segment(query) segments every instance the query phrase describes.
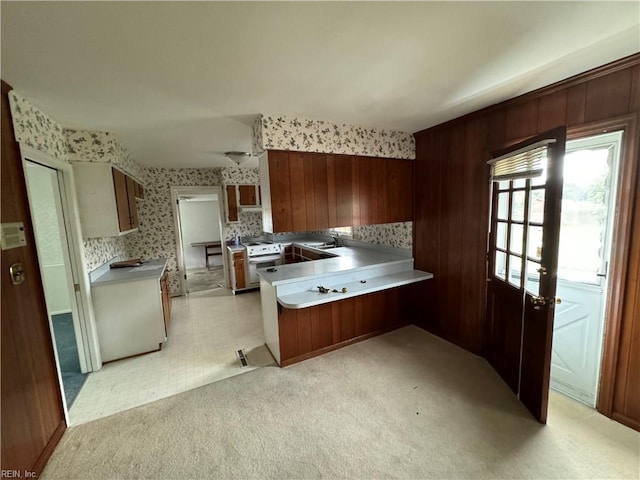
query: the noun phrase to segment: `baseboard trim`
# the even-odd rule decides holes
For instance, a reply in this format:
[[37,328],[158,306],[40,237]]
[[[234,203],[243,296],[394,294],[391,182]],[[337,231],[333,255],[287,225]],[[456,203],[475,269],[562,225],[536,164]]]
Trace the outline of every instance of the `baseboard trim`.
[[33,467],[36,477],[40,477],[41,473],[60,440],[65,431],[67,427],[66,423],[63,418],[49,440]]

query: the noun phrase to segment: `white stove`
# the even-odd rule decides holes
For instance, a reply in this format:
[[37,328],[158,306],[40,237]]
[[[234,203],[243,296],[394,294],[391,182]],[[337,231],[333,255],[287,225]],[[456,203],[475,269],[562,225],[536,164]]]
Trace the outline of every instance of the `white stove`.
[[242,242],[246,249],[247,261],[249,268],[249,277],[251,285],[259,287],[260,279],[257,273],[258,268],[270,268],[283,264],[283,251],[280,243],[275,243],[270,241],[260,240],[248,241]]

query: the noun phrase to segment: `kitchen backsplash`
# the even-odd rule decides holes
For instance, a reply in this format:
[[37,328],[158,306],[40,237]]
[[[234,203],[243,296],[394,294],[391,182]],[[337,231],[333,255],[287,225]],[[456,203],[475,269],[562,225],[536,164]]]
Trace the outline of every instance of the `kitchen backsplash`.
[[330,153],[406,159],[415,159],[415,142],[412,134],[398,131],[379,129],[283,115],[260,115],[252,128],[254,154],[258,154],[265,150],[291,150],[307,152]]
[[19,143],[24,144],[48,155],[64,161],[68,161],[68,149],[62,126],[39,109],[28,100],[12,90],[9,94],[11,108],[14,128],[16,139]]
[[390,246],[400,248],[412,249],[413,227],[413,222],[401,222],[376,225],[360,226],[353,226],[353,236],[354,240],[375,244]]
[[92,238],[84,239],[85,260],[88,273],[92,271],[116,257],[123,259],[129,257],[124,237],[102,237],[100,238]]

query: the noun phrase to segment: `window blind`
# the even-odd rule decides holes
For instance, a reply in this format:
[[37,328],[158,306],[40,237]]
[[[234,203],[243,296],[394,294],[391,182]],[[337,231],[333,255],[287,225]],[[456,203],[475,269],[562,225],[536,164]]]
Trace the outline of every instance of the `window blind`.
[[496,158],[488,162],[491,166],[491,173],[492,181],[499,181],[538,177],[543,173],[546,166],[547,154],[547,147],[554,140],[548,140],[514,151]]

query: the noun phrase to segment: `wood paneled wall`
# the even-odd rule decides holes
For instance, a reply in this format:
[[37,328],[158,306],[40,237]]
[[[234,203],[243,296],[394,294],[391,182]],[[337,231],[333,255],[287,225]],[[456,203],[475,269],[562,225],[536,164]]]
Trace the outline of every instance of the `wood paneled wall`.
[[[623,152],[627,178],[622,179],[621,195],[627,195],[627,209],[621,209],[619,225],[616,250],[621,266],[612,282],[613,299],[620,305],[614,305],[609,323],[606,351],[599,410],[637,428],[640,417],[640,347],[640,295],[638,291],[640,255],[640,217],[638,213],[640,202],[637,140],[639,136],[637,119],[640,109],[640,53],[539,90],[473,113],[438,126],[416,133],[414,240],[415,268],[434,272],[434,279],[423,284],[418,308],[421,326],[475,353],[485,354],[487,326],[485,322],[486,258],[489,189],[487,161],[492,151],[561,125],[567,125],[570,136],[586,132],[599,124],[626,125]],[[607,406],[606,395],[611,397]]]

